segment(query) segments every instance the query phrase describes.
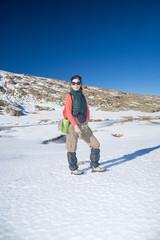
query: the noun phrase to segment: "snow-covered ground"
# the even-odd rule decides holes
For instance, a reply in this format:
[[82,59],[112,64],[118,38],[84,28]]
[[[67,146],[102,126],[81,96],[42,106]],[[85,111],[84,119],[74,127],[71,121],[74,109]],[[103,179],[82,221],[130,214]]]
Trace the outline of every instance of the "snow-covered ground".
[[[89,124],[101,145],[101,166],[107,168],[107,171],[103,173],[91,173],[89,163],[78,166],[84,171],[84,175],[78,176],[71,175],[68,166],[66,155],[65,142],[50,142],[47,144],[42,144],[43,141],[58,136],[60,132],[58,133],[56,120],[61,119],[61,107],[52,112],[42,112],[38,114],[30,114],[18,118],[7,115],[0,115],[0,229],[0,240],[106,240],[160,240],[160,234],[160,124],[155,124],[144,121],[136,121],[123,123],[118,123],[108,126],[107,122],[91,122]],[[119,112],[120,113],[98,112],[91,108],[91,117],[95,119],[107,119],[116,120],[123,116],[160,116],[160,113]],[[77,155],[79,161],[89,161],[90,149],[82,140],[79,140]],[[111,134],[122,134],[122,137],[115,137]],[[42,121],[48,119],[48,122]]]

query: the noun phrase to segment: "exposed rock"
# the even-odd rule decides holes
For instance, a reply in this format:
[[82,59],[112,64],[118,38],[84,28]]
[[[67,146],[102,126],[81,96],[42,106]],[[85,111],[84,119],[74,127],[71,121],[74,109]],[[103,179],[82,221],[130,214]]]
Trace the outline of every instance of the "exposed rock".
[[0,88],[0,92],[4,94],[5,92],[6,94],[6,91],[1,85]]
[[8,113],[12,116],[16,116],[17,117],[25,115],[24,114],[22,110],[16,110],[11,108],[7,108],[6,111],[6,113]]
[[56,109],[53,108],[42,106],[35,105],[35,108],[40,111],[52,111]]
[[3,107],[8,106],[10,104],[8,102],[4,100],[0,100],[0,106]]

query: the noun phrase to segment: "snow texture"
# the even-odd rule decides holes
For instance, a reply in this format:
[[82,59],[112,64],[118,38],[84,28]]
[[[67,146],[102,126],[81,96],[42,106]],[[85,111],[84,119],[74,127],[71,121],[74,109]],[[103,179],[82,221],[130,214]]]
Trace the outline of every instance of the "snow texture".
[[[88,163],[78,166],[84,171],[84,175],[78,176],[71,175],[68,166],[66,155],[65,142],[49,142],[49,144],[42,144],[43,141],[57,136],[61,133],[58,133],[56,120],[60,118],[61,109],[51,112],[42,112],[36,115],[31,114],[17,118],[8,115],[0,117],[0,229],[0,240],[7,240],[94,240],[160,240],[160,234],[160,133],[160,128],[159,124],[153,124],[146,121],[138,121],[122,123],[107,126],[107,122],[91,122],[89,124],[101,145],[101,158],[100,163],[102,167],[106,167],[107,171],[103,173],[92,173]],[[138,116],[145,114],[133,112],[127,113],[111,113],[97,112],[91,109],[91,114],[93,118],[112,119],[120,119],[120,117],[126,115]],[[79,161],[89,161],[90,148],[80,139],[78,145],[77,156]],[[119,133],[124,135],[118,138],[111,136]],[[51,119],[47,122],[41,122],[42,119]],[[154,114],[146,114],[153,116]]]

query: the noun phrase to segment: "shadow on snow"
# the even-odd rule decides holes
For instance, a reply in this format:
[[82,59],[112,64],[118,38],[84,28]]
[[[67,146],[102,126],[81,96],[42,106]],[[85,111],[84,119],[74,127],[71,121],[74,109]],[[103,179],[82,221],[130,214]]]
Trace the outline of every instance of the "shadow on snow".
[[[106,167],[104,168],[108,169],[114,166],[122,164],[128,161],[134,160],[136,158],[140,156],[142,156],[151,152],[152,151],[156,150],[156,149],[160,148],[160,145],[150,148],[141,149],[130,154],[127,154],[119,158],[113,159],[114,160],[110,160],[103,162],[102,163],[101,161],[100,166]],[[86,171],[90,169],[90,167],[83,169],[83,171]]]

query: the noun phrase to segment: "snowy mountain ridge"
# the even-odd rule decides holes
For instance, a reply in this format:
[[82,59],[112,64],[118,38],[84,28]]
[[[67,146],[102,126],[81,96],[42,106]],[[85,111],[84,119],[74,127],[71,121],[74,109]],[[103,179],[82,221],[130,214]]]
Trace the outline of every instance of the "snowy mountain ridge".
[[[12,115],[18,116],[25,113],[29,111],[52,110],[54,105],[63,106],[65,103],[65,98],[66,94],[70,91],[70,83],[66,81],[56,79],[41,77],[34,76],[26,74],[17,74],[0,70],[0,114],[10,113]],[[87,98],[89,105],[97,108],[97,110],[110,111],[131,111],[154,112],[160,112],[160,96],[149,95],[135,94],[128,93],[116,90],[102,88],[83,85],[83,89],[84,93]]]

